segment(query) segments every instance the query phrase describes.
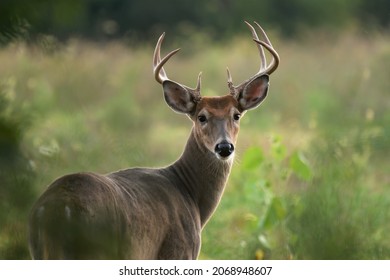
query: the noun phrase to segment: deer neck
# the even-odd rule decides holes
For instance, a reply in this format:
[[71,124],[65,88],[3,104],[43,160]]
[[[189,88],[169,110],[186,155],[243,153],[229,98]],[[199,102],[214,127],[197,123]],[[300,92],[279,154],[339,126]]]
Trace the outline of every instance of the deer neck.
[[225,161],[217,159],[215,155],[197,141],[193,130],[192,130],[182,155],[174,164],[169,167],[175,174],[175,178],[177,178],[177,184],[180,189],[193,200],[196,206],[199,210],[202,228],[206,223],[215,210],[219,203],[232,167],[233,159]]

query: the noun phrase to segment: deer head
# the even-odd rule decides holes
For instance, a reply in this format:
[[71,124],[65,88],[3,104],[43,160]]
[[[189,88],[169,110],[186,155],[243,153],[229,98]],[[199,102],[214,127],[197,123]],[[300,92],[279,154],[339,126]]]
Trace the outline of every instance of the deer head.
[[[247,22],[245,22],[250,29],[259,52],[261,61],[259,71],[253,76],[236,86],[233,85],[232,76],[227,68],[229,94],[218,97],[201,97],[201,73],[199,74],[196,88],[191,88],[169,79],[163,67],[168,60],[181,49],[173,50],[162,59],[160,53],[161,45],[165,35],[166,34],[162,34],[157,43],[154,54],[153,63],[153,67],[155,78],[163,87],[164,97],[166,102],[174,111],[188,115],[194,124],[194,134],[198,144],[201,148],[214,154],[219,160],[228,160],[233,158],[235,146],[239,129],[239,122],[241,118],[247,110],[253,109],[260,105],[267,95],[269,84],[269,75],[275,71],[279,63],[279,57],[263,29],[255,22],[262,36],[262,40],[260,40],[254,27]],[[271,63],[267,65],[266,58],[263,47],[271,53],[272,57]]]

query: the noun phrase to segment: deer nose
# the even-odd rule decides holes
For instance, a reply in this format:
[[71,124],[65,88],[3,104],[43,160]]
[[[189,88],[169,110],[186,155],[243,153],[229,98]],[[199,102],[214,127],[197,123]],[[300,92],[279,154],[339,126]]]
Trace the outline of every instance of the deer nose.
[[224,140],[220,143],[216,145],[215,149],[215,153],[216,153],[223,158],[227,158],[229,156],[234,152],[234,145]]

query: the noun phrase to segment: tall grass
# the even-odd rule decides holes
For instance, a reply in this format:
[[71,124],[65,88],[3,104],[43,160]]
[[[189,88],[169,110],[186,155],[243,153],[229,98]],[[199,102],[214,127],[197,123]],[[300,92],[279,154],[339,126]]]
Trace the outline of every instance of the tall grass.
[[[295,41],[286,41],[271,34],[274,45],[281,57],[281,66],[272,76],[269,96],[261,107],[244,115],[239,139],[237,159],[221,205],[203,232],[202,258],[225,259],[271,258],[276,259],[370,259],[390,257],[390,245],[386,236],[389,229],[390,182],[388,154],[390,146],[389,80],[387,76],[390,68],[390,37],[382,34],[363,36],[346,33],[334,37],[322,34]],[[151,71],[152,45],[130,49],[120,43],[102,45],[73,41],[53,49],[16,44],[0,50],[0,80],[3,97],[22,111],[28,112],[30,125],[24,131],[21,148],[35,174],[32,184],[37,196],[56,177],[70,172],[91,171],[104,173],[133,166],[163,166],[173,161],[180,155],[191,125],[187,118],[173,113],[164,103],[160,86],[153,79]],[[221,95],[227,93],[225,68],[229,66],[235,82],[239,82],[257,71],[258,61],[255,45],[246,37],[233,38],[228,45],[210,44],[211,40],[200,40],[196,37],[184,43],[183,50],[166,67],[171,77],[185,84],[194,85],[198,72],[203,71],[203,95]],[[6,250],[5,234],[1,233],[0,250]],[[28,257],[24,251],[14,258]],[[167,36],[166,52],[172,43]]]

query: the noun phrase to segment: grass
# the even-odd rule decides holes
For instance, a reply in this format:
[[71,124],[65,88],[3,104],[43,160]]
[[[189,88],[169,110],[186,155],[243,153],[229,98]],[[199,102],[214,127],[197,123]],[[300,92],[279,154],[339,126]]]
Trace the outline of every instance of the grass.
[[[286,41],[270,33],[274,45],[281,57],[281,67],[272,75],[270,95],[261,107],[244,115],[239,139],[237,160],[220,206],[203,232],[201,258],[208,259],[386,259],[390,258],[390,245],[387,239],[390,199],[389,161],[386,155],[390,147],[390,107],[388,70],[390,66],[390,37],[380,33],[364,37],[351,32],[332,37],[328,34],[310,35],[297,41]],[[20,148],[34,176],[31,180],[31,186],[36,198],[54,178],[71,172],[90,171],[105,173],[132,166],[164,166],[179,157],[191,127],[188,118],[173,113],[164,103],[161,87],[153,80],[151,69],[152,44],[130,49],[120,43],[101,45],[75,41],[59,47],[47,47],[27,46],[22,43],[9,46],[0,50],[2,97],[13,111],[7,115],[8,120],[19,116],[30,124],[21,130]],[[256,49],[249,38],[239,36],[226,45],[204,45],[197,40],[185,42],[182,51],[166,66],[170,77],[190,86],[194,85],[199,71],[203,71],[203,95],[221,95],[227,93],[225,67],[229,66],[236,83],[256,72],[258,67]],[[0,250],[2,258],[28,258],[24,243],[25,227],[21,222],[17,227],[10,217],[2,219],[5,226],[0,235]],[[27,208],[22,206],[18,218],[27,219]],[[169,35],[163,53],[167,52],[170,46]],[[17,253],[9,254],[10,248],[19,248]],[[16,232],[20,233],[16,242],[11,241]]]

